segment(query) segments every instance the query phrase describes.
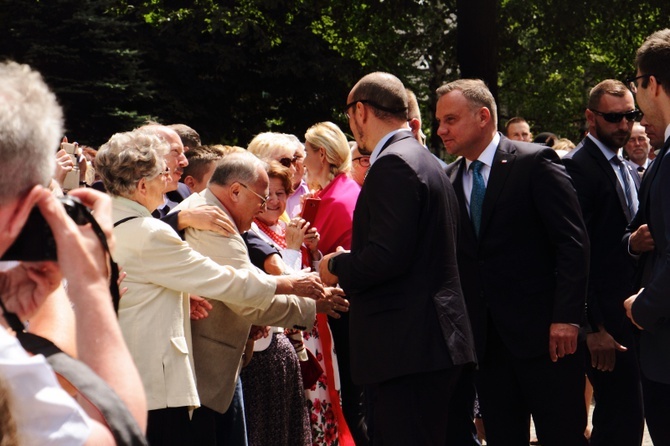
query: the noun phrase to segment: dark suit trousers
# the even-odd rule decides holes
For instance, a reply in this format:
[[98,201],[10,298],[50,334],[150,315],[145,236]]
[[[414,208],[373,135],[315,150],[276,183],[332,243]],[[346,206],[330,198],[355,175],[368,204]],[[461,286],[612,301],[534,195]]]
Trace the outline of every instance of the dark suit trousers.
[[194,444],[198,446],[246,446],[247,442],[246,425],[244,411],[244,405],[241,380],[237,379],[235,393],[230,406],[224,414],[219,413],[205,406],[200,407],[194,411],[191,422],[194,440]]
[[649,380],[642,375],[642,381],[644,404],[646,420],[650,436],[655,446],[666,446],[670,445],[670,384],[667,384]]
[[404,446],[408,445],[441,446],[446,445],[449,408],[449,401],[463,369],[462,365],[453,368],[430,372],[414,374],[392,379],[375,385],[374,418],[373,446]]
[[579,346],[576,353],[559,359],[556,363],[550,361],[548,350],[546,356],[528,359],[520,359],[513,356],[501,340],[495,328],[489,323],[485,357],[480,359],[480,367],[477,377],[477,390],[486,433],[487,444],[491,446],[516,446],[529,444],[530,418],[532,413],[538,438],[543,446],[584,446],[588,444],[584,436],[587,418],[584,397],[585,374],[583,364],[583,345]]
[[639,446],[642,441],[644,429],[644,416],[642,402],[640,376],[634,343],[626,339],[615,338],[630,349],[626,352],[616,352],[616,360],[614,370],[610,372],[599,371],[591,366],[591,357],[587,348],[585,353],[587,374],[593,386],[596,405],[593,414],[593,427],[590,442],[590,446]]
[[356,385],[353,381],[351,375],[350,363],[349,330],[349,317],[348,313],[342,313],[340,319],[329,319],[328,323],[331,329],[336,352],[340,378],[340,388],[343,414],[355,442],[357,446],[365,446],[370,444],[368,437],[366,421],[366,410],[364,407],[364,387]]
[[187,407],[169,407],[164,409],[148,410],[147,431],[147,440],[151,446],[191,446],[193,442],[190,419]]

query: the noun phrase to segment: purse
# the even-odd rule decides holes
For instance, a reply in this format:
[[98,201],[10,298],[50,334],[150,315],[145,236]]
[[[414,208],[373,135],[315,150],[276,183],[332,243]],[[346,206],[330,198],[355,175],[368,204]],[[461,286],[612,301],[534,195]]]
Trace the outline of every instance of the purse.
[[315,386],[319,379],[324,373],[323,369],[314,355],[309,349],[305,348],[308,358],[306,361],[300,361],[301,372],[303,379],[303,386],[305,390],[310,389]]

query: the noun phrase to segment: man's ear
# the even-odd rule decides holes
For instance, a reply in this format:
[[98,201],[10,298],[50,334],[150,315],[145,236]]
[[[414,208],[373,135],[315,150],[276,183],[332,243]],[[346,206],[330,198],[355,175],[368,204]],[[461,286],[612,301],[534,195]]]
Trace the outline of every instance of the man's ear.
[[478,111],[477,116],[479,117],[480,121],[480,127],[483,128],[491,121],[491,113],[488,107],[481,107]]
[[238,182],[233,182],[228,189],[228,193],[230,198],[233,202],[239,202],[241,199],[240,195],[240,191],[241,187]]
[[189,175],[183,178],[182,177],[182,181],[193,193],[194,188],[196,184],[196,181],[193,176]]
[[412,119],[408,121],[409,126],[413,134],[417,137],[419,133],[420,129],[420,123],[419,119],[415,118],[412,118]]

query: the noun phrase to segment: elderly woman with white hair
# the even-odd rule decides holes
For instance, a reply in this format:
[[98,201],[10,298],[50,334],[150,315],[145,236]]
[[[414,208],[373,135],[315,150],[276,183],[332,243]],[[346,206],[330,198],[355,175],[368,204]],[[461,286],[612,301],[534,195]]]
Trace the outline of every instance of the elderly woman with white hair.
[[191,335],[189,313],[189,293],[225,302],[263,309],[269,306],[274,294],[296,294],[308,297],[323,297],[323,287],[308,276],[270,277],[254,271],[240,270],[220,265],[190,248],[170,226],[150,215],[163,201],[167,172],[164,157],[169,152],[169,145],[155,136],[139,130],[115,135],[98,150],[96,165],[106,189],[112,196],[116,243],[115,258],[124,268],[127,276],[124,282],[128,289],[119,305],[119,320],[125,340],[140,373],[146,392],[149,411],[147,437],[151,445],[182,445],[191,443],[189,410],[201,405],[196,389],[191,353]]

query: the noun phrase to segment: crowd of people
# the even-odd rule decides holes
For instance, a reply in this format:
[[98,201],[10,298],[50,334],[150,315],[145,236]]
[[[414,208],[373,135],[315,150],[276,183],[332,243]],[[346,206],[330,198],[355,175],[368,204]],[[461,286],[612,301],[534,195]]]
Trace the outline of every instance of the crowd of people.
[[[530,124],[520,116],[509,119],[500,133],[496,101],[482,80],[458,79],[436,89],[437,133],[454,162],[447,166],[426,148],[416,96],[392,73],[373,72],[358,80],[346,99],[345,111],[354,142],[333,122],[315,123],[302,136],[267,131],[256,136],[246,148],[202,143],[197,131],[183,124],[164,125],[154,122],[112,136],[97,150],[63,140],[63,111],[37,71],[13,62],[0,63],[0,158],[5,172],[0,182],[0,300],[6,329],[0,332],[0,445],[150,444],[155,445],[526,445],[642,445],[645,419],[655,445],[670,445],[670,239],[669,160],[665,160],[670,140],[670,29],[652,34],[637,51],[634,78],[602,80],[589,91],[584,138],[577,144],[546,131],[533,138]],[[592,398],[595,403],[591,427],[586,420]],[[530,439],[531,415],[538,438]]]

